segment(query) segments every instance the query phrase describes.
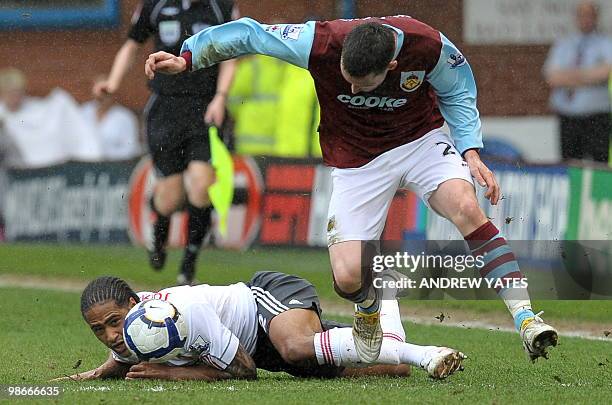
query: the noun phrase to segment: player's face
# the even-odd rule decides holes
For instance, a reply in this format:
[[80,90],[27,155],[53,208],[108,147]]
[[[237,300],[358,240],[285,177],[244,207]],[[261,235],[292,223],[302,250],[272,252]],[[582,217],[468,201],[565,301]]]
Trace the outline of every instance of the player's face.
[[386,77],[389,70],[393,70],[397,65],[397,61],[393,60],[385,70],[384,72],[375,74],[375,73],[370,74],[363,77],[359,77],[351,76],[344,68],[341,62],[341,73],[343,77],[347,82],[351,84],[351,93],[356,94],[362,92],[370,92],[374,90],[383,83]]
[[120,306],[113,300],[109,300],[93,306],[84,314],[86,321],[97,338],[106,346],[114,351],[119,355],[127,357],[130,353],[123,340],[123,326],[126,315],[129,311],[136,303],[131,297],[128,306]]

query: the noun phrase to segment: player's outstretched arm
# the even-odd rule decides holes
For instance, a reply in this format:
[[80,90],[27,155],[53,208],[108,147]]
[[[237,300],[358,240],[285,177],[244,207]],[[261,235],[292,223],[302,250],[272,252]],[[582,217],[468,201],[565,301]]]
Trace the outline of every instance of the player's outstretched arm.
[[215,381],[229,379],[256,379],[257,375],[254,361],[242,346],[239,347],[233,360],[223,371],[204,364],[188,366],[172,366],[164,364],[149,363],[143,362],[136,365],[132,366],[126,376],[126,379],[154,379],[180,381],[185,380],[192,380]]
[[308,22],[304,24],[278,24],[272,25],[262,24],[250,18],[243,18],[223,24],[214,26],[199,32],[186,40],[183,44],[181,50],[181,55],[190,54],[191,63],[188,70],[195,70],[212,66],[223,61],[250,54],[261,54],[277,58],[303,68],[307,68],[311,49],[313,44],[315,27],[314,22]]
[[85,372],[79,373],[69,376],[62,377],[51,380],[52,381],[81,381],[99,379],[124,378],[128,372],[131,366],[130,364],[122,363],[115,360],[111,353],[108,359],[103,364],[96,368]]

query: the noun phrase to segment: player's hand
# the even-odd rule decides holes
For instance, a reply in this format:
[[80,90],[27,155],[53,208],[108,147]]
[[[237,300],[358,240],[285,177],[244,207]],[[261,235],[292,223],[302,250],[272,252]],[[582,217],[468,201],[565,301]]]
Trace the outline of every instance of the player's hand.
[[100,81],[95,83],[92,89],[92,92],[95,98],[98,99],[103,96],[110,95],[114,94],[117,90],[117,86],[113,85],[110,81],[106,80]]
[[92,380],[97,378],[99,377],[95,370],[92,370],[80,373],[79,373],[69,376],[67,375],[49,380],[49,382],[56,382],[77,381]]
[[218,93],[209,104],[204,114],[204,121],[208,124],[212,124],[219,128],[222,126],[225,116],[225,102],[226,96]]
[[165,379],[167,380],[172,379],[172,367],[164,364],[142,362],[135,365],[131,366],[125,378],[126,380],[135,379]]
[[153,79],[156,72],[167,74],[177,74],[186,70],[187,63],[185,59],[163,51],[159,51],[149,55],[145,63],[145,73],[149,79]]
[[479,185],[483,187],[487,187],[487,191],[485,193],[485,197],[490,201],[492,205],[496,205],[498,203],[500,196],[500,188],[494,175],[481,160],[478,153],[474,150],[470,150],[465,153],[464,157],[470,170],[471,174]]

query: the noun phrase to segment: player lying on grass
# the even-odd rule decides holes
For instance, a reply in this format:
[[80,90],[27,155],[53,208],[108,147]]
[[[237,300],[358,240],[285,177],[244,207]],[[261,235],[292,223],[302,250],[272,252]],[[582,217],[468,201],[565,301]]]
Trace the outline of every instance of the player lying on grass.
[[[461,363],[466,356],[455,350],[443,347],[414,345],[405,342],[405,334],[399,318],[399,309],[396,301],[384,301],[382,321],[385,334],[378,365],[365,368],[356,353],[351,328],[334,322],[322,320],[319,300],[315,288],[307,281],[298,277],[275,272],[258,272],[249,283],[238,283],[226,286],[203,285],[171,287],[156,293],[143,292],[136,294],[123,280],[112,277],[101,277],[91,282],[85,289],[81,298],[82,315],[98,339],[112,351],[108,360],[96,369],[66,377],[76,380],[107,378],[186,380],[256,379],[256,367],[272,371],[284,371],[295,376],[328,378],[365,375],[408,376],[412,365],[425,369],[432,378],[442,379],[462,368]],[[140,362],[129,350],[124,341],[123,327],[125,318],[130,309],[139,302],[151,298],[166,300],[175,306],[187,322],[187,338],[182,353],[163,364]]]

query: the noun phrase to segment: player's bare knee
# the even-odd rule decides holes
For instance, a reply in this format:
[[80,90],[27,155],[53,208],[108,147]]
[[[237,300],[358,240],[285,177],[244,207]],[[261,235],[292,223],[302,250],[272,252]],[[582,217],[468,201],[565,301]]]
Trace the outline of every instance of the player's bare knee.
[[175,212],[178,208],[181,202],[177,195],[172,195],[172,193],[160,192],[155,197],[154,201],[156,209],[159,213],[163,215],[168,216]]
[[452,219],[455,224],[465,223],[466,224],[481,224],[484,218],[486,218],[480,206],[475,198],[464,198],[459,201],[457,209]]
[[190,203],[195,206],[200,207],[204,207],[210,205],[210,199],[208,193],[208,188],[204,187],[200,184],[198,184],[189,189],[187,193],[187,197]]
[[346,293],[350,293],[359,290],[361,287],[361,269],[359,263],[353,263],[346,261],[338,260],[333,267],[333,275],[335,286],[342,291]]

